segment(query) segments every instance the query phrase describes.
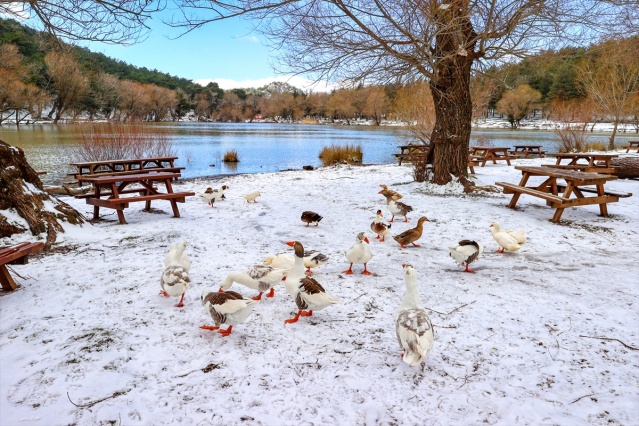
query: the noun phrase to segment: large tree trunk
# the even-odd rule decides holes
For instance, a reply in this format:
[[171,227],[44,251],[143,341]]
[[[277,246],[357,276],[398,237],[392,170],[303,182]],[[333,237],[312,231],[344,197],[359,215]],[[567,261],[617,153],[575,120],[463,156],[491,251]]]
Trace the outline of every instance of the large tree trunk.
[[[56,199],[44,191],[42,183],[37,174],[27,162],[22,150],[0,141],[0,238],[8,237],[14,234],[24,233],[29,230],[34,237],[46,232],[46,239],[45,248],[49,248],[56,240],[58,232],[65,232],[59,221],[65,221],[75,225],[84,223],[82,215],[67,204]],[[11,220],[11,216],[17,214],[26,221],[28,229],[20,221]],[[54,211],[50,210],[52,204]]]
[[440,15],[441,25],[446,27],[449,31],[441,31],[436,39],[434,55],[437,59],[434,69],[434,78],[429,82],[434,102],[436,121],[431,137],[431,147],[428,162],[433,165],[433,183],[446,184],[452,180],[451,175],[457,177],[468,190],[473,185],[467,178],[467,167],[472,116],[472,104],[470,88],[471,67],[474,59],[475,33],[464,8],[451,7]]

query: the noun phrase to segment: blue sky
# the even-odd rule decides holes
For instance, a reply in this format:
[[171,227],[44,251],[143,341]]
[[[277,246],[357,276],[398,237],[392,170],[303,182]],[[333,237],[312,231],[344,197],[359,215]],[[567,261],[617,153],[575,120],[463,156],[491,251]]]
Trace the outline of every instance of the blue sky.
[[[145,67],[189,79],[205,85],[210,81],[215,81],[224,89],[239,87],[260,87],[275,80],[286,81],[303,90],[311,89],[310,80],[276,74],[273,67],[277,53],[269,50],[263,43],[263,36],[251,30],[250,23],[237,19],[210,23],[179,38],[180,31],[168,27],[155,18],[148,23],[152,30],[147,39],[140,43],[126,46],[97,43],[80,43],[89,49],[140,67]],[[321,84],[312,88],[317,91],[326,91],[326,84]]]

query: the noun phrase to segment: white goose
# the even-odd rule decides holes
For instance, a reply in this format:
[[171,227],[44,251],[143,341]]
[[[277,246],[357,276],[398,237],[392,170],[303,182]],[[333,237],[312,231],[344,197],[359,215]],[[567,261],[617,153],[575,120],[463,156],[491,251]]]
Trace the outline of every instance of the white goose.
[[403,350],[402,360],[410,366],[415,366],[426,360],[434,340],[434,330],[431,321],[422,305],[417,286],[415,269],[410,265],[402,265],[405,270],[405,274],[406,292],[403,301],[396,313],[396,335],[399,343]]
[[493,237],[500,247],[496,252],[503,253],[505,249],[511,251],[518,251],[521,247],[516,238],[506,232],[501,230],[500,224],[496,220],[489,226],[494,228],[492,232]]
[[475,272],[469,268],[469,264],[478,259],[483,253],[484,248],[482,244],[476,242],[471,240],[461,240],[457,245],[449,246],[450,256],[461,265],[466,267],[465,272]]
[[346,253],[346,257],[350,264],[348,270],[342,272],[346,274],[353,274],[352,268],[353,264],[364,264],[364,269],[362,274],[367,275],[372,275],[367,269],[367,263],[372,257],[371,251],[368,245],[369,241],[364,232],[359,232],[356,237],[356,242]]
[[516,240],[519,245],[524,244],[526,241],[526,235],[524,230],[507,230],[503,232],[505,232],[512,236]]
[[[238,293],[232,291],[222,292],[217,292],[212,289],[204,289],[201,296],[201,302],[214,321],[216,326],[203,325],[199,328],[212,331],[218,330],[222,336],[227,336],[231,334],[233,325],[244,322],[252,312],[254,304],[258,302],[251,299],[245,299]],[[222,324],[229,324],[227,330],[219,330]]]
[[261,300],[262,294],[267,291],[270,290],[266,297],[270,298],[274,296],[274,286],[278,284],[286,275],[287,271],[283,269],[277,269],[267,265],[260,264],[243,271],[233,272],[229,273],[220,286],[220,291],[225,291],[232,286],[234,282],[245,285],[247,287],[259,291],[259,294],[252,299],[254,300]]
[[293,267],[294,263],[294,256],[288,253],[281,253],[273,255],[270,254],[265,257],[263,261],[264,264],[272,266],[274,268],[284,269],[288,271]]
[[338,304],[342,302],[329,295],[319,283],[313,278],[305,276],[304,265],[304,249],[301,243],[297,241],[289,241],[287,245],[294,247],[295,259],[295,264],[288,274],[285,286],[288,292],[295,302],[299,312],[293,318],[285,320],[285,324],[296,323],[300,316],[311,316],[314,310],[321,310],[333,304]]
[[188,272],[188,270],[181,266],[173,265],[164,269],[160,282],[161,288],[160,293],[166,297],[174,297],[181,296],[180,300],[174,307],[182,307],[184,306],[183,302],[185,293],[189,287],[191,281]]
[[185,249],[187,244],[186,241],[183,241],[179,243],[174,243],[170,244],[169,248],[169,252],[165,255],[164,262],[165,268],[169,266],[181,266],[186,269],[187,273],[190,270],[191,264],[190,260],[186,254]]

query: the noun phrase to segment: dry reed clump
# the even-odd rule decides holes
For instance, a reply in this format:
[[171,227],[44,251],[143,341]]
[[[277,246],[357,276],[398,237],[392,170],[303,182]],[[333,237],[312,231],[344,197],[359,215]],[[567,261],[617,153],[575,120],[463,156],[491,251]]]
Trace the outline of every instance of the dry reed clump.
[[176,156],[170,136],[167,132],[152,126],[135,123],[97,123],[86,128],[80,133],[78,145],[73,155],[75,161],[97,161],[154,157]]
[[363,159],[363,152],[361,146],[347,145],[344,146],[332,145],[329,147],[325,147],[320,151],[319,157],[322,161],[323,165],[326,166],[337,164],[351,164],[356,163],[361,164]]
[[571,125],[569,124],[562,127],[555,128],[554,132],[560,139],[559,152],[565,153],[576,152],[585,152],[595,150],[605,151],[606,149],[604,144],[597,142],[588,142],[588,138],[582,125]]
[[239,162],[239,158],[238,154],[236,150],[233,149],[226,152],[225,153],[223,157],[223,162],[228,163],[235,163]]

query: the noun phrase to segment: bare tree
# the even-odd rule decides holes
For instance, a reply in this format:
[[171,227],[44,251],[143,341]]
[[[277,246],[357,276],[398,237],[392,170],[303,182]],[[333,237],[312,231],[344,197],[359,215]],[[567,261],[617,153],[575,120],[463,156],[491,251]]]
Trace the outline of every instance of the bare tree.
[[631,39],[613,40],[603,43],[600,47],[601,51],[594,59],[584,61],[578,69],[578,79],[584,86],[588,95],[613,122],[613,130],[609,140],[608,149],[613,150],[615,146],[614,141],[619,123],[624,117],[631,115],[635,94],[639,93],[639,41],[636,37]]
[[516,89],[507,91],[504,94],[497,104],[497,108],[500,113],[507,115],[508,120],[513,128],[519,127],[520,121],[527,116],[530,111],[532,103],[533,104],[540,101],[542,96],[540,92],[525,84],[523,85],[519,85]]
[[47,72],[51,79],[51,83],[55,94],[55,98],[50,116],[54,115],[54,124],[58,122],[61,117],[68,109],[73,107],[80,102],[89,88],[88,78],[83,74],[78,63],[72,55],[59,51],[54,51],[49,53],[45,57],[45,63],[47,67]]
[[162,0],[118,0],[104,1],[82,0],[31,0],[29,1],[0,1],[0,15],[12,17],[21,20],[28,18],[30,22],[36,22],[37,26],[53,35],[72,40],[87,40],[121,44],[143,39],[149,30],[145,22],[155,13],[162,11],[166,3]]
[[558,47],[559,43],[593,41],[604,32],[619,31],[628,35],[637,33],[639,13],[636,0],[483,0],[417,0],[395,1],[370,0],[232,0],[209,2],[198,0],[183,0],[182,6],[185,11],[201,12],[198,18],[190,17],[179,24],[197,28],[209,22],[240,16],[256,19],[257,30],[265,34],[281,52],[281,63],[284,69],[298,73],[312,73],[318,78],[339,79],[356,83],[426,78],[430,83],[437,119],[431,138],[432,148],[429,161],[434,167],[434,183],[446,184],[454,174],[467,184],[467,159],[472,117],[472,103],[469,86],[472,68],[503,58],[526,55],[548,47]]

